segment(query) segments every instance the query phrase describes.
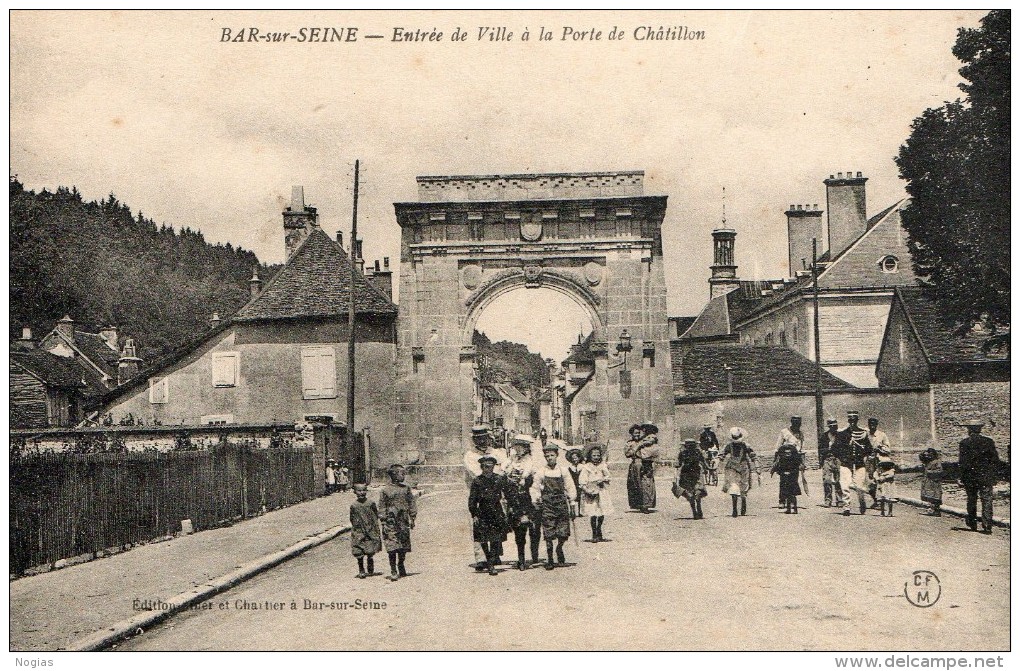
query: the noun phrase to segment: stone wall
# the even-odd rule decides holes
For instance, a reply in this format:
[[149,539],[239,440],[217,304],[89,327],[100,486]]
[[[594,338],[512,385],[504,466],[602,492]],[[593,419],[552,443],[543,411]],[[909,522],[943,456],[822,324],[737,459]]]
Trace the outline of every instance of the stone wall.
[[970,383],[932,383],[931,388],[931,402],[934,409],[933,425],[936,438],[936,447],[941,450],[948,461],[957,459],[959,442],[967,435],[966,429],[959,426],[960,422],[970,419],[978,419],[986,422],[982,432],[996,441],[1000,459],[1010,462],[1010,382],[974,382]]
[[[817,451],[814,396],[810,393],[793,395],[749,396],[721,398],[714,401],[693,403],[677,402],[675,442],[670,451],[674,457],[684,438],[697,438],[704,424],[709,423],[714,426],[721,443],[728,441],[730,427],[739,426],[747,431],[749,443],[755,450],[770,457],[774,453],[779,432],[789,424],[790,415],[802,416],[805,440],[809,453]],[[826,394],[824,398],[824,414],[837,418],[840,428],[846,427],[846,411],[857,410],[861,415],[861,426],[866,426],[867,417],[874,416],[880,420],[880,428],[888,434],[893,447],[894,457],[901,466],[913,466],[919,464],[915,455],[932,444],[928,393],[924,391],[895,391],[863,390],[842,393]]]

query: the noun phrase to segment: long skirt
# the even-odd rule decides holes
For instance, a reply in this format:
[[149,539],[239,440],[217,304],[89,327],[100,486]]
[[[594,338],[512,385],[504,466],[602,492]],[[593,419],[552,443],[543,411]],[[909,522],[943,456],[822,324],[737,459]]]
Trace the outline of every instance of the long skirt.
[[401,510],[386,515],[382,521],[382,534],[385,548],[387,552],[400,551],[411,552],[411,539],[410,518],[406,510]]
[[924,477],[921,482],[921,489],[920,496],[923,502],[934,504],[941,504],[943,499],[943,494],[942,485],[940,481],[934,478]]
[[798,479],[799,471],[794,471],[790,472],[780,472],[779,489],[779,494],[782,499],[798,496],[802,494],[801,488]]
[[749,464],[745,461],[735,462],[727,461],[724,468],[724,483],[722,489],[723,492],[735,495],[746,495],[751,488],[751,469]]
[[654,476],[654,462],[650,460],[646,461],[633,459],[629,468],[627,481],[628,501],[630,509],[654,508],[656,503],[656,494]]

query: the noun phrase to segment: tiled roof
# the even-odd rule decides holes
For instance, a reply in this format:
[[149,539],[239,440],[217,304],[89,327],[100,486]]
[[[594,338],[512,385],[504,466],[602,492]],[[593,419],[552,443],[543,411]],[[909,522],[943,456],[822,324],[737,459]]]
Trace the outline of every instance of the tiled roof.
[[[1010,360],[1009,348],[986,352],[981,348],[992,334],[984,331],[972,331],[963,336],[957,333],[957,324],[940,315],[934,303],[925,297],[919,287],[902,287],[896,289],[897,297],[906,313],[912,329],[921,345],[926,357],[930,363],[998,362]],[[1010,333],[1007,328],[1005,331],[998,331],[995,335],[1004,335]]]
[[101,335],[76,331],[74,340],[74,344],[82,354],[112,377],[116,378],[120,353],[109,346],[106,340]]
[[562,365],[566,366],[572,363],[594,363],[594,357],[591,352],[591,348],[594,337],[594,330],[581,341],[571,346],[570,354],[562,361]]
[[26,352],[11,352],[9,356],[15,362],[36,376],[49,386],[61,388],[76,389],[80,388],[84,390],[87,386],[83,368],[72,358],[64,357],[39,350]]
[[[745,393],[789,392],[813,390],[815,386],[815,367],[813,363],[793,350],[780,346],[751,346],[732,344],[700,345],[689,348],[683,355],[678,342],[674,341],[674,377],[678,390],[689,396],[708,396]],[[823,370],[822,385],[825,390],[852,389],[851,385]],[[729,387],[728,372],[732,374],[732,392]]]
[[761,291],[772,287],[776,283],[781,283],[781,280],[755,280],[753,281],[740,281],[738,287],[723,295],[711,299],[687,330],[680,335],[685,338],[700,338],[726,336],[731,335],[734,331],[733,327],[736,322],[754,310],[762,301]]
[[[684,316],[680,317],[669,317],[668,320],[671,324],[675,324],[675,332],[671,332],[671,336],[671,337],[677,337],[682,336],[691,325],[697,320],[697,316]],[[674,336],[672,334],[673,333],[677,334]]]
[[510,399],[516,403],[530,403],[529,399],[519,390],[513,385],[509,383],[494,383],[493,387],[497,389],[503,396]]
[[[234,321],[246,321],[347,315],[352,271],[348,254],[320,228],[316,227],[274,278],[270,280],[259,295],[239,310]],[[362,273],[354,271],[355,305],[358,314],[396,315],[397,307],[366,279]]]

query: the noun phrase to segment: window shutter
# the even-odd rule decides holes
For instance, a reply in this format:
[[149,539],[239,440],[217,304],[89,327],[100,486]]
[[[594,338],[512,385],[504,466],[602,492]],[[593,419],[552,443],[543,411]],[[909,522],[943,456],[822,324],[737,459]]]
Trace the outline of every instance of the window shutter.
[[320,386],[320,393],[321,397],[326,398],[336,397],[336,380],[335,351],[331,348],[323,350],[320,354],[319,360]]
[[150,403],[155,404],[163,404],[168,402],[168,378],[154,378],[150,380]]
[[302,389],[303,397],[307,399],[324,398],[336,398],[336,377],[335,352],[332,347],[313,346],[315,347],[302,347]]
[[237,385],[237,378],[239,355],[237,352],[219,352],[213,353],[212,360],[212,384],[216,387],[232,387]]

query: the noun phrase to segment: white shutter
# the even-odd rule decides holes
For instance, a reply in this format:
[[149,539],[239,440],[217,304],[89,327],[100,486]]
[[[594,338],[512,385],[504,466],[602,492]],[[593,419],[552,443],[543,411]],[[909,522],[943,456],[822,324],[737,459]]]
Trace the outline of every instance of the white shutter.
[[217,352],[212,354],[212,384],[216,387],[236,387],[238,374],[239,353],[235,352]]
[[155,404],[164,404],[168,402],[169,391],[168,386],[168,378],[153,378],[149,380],[150,384],[149,393],[150,403]]
[[304,399],[331,398],[336,398],[336,376],[335,353],[332,347],[314,346],[302,347],[301,355],[302,393]]

